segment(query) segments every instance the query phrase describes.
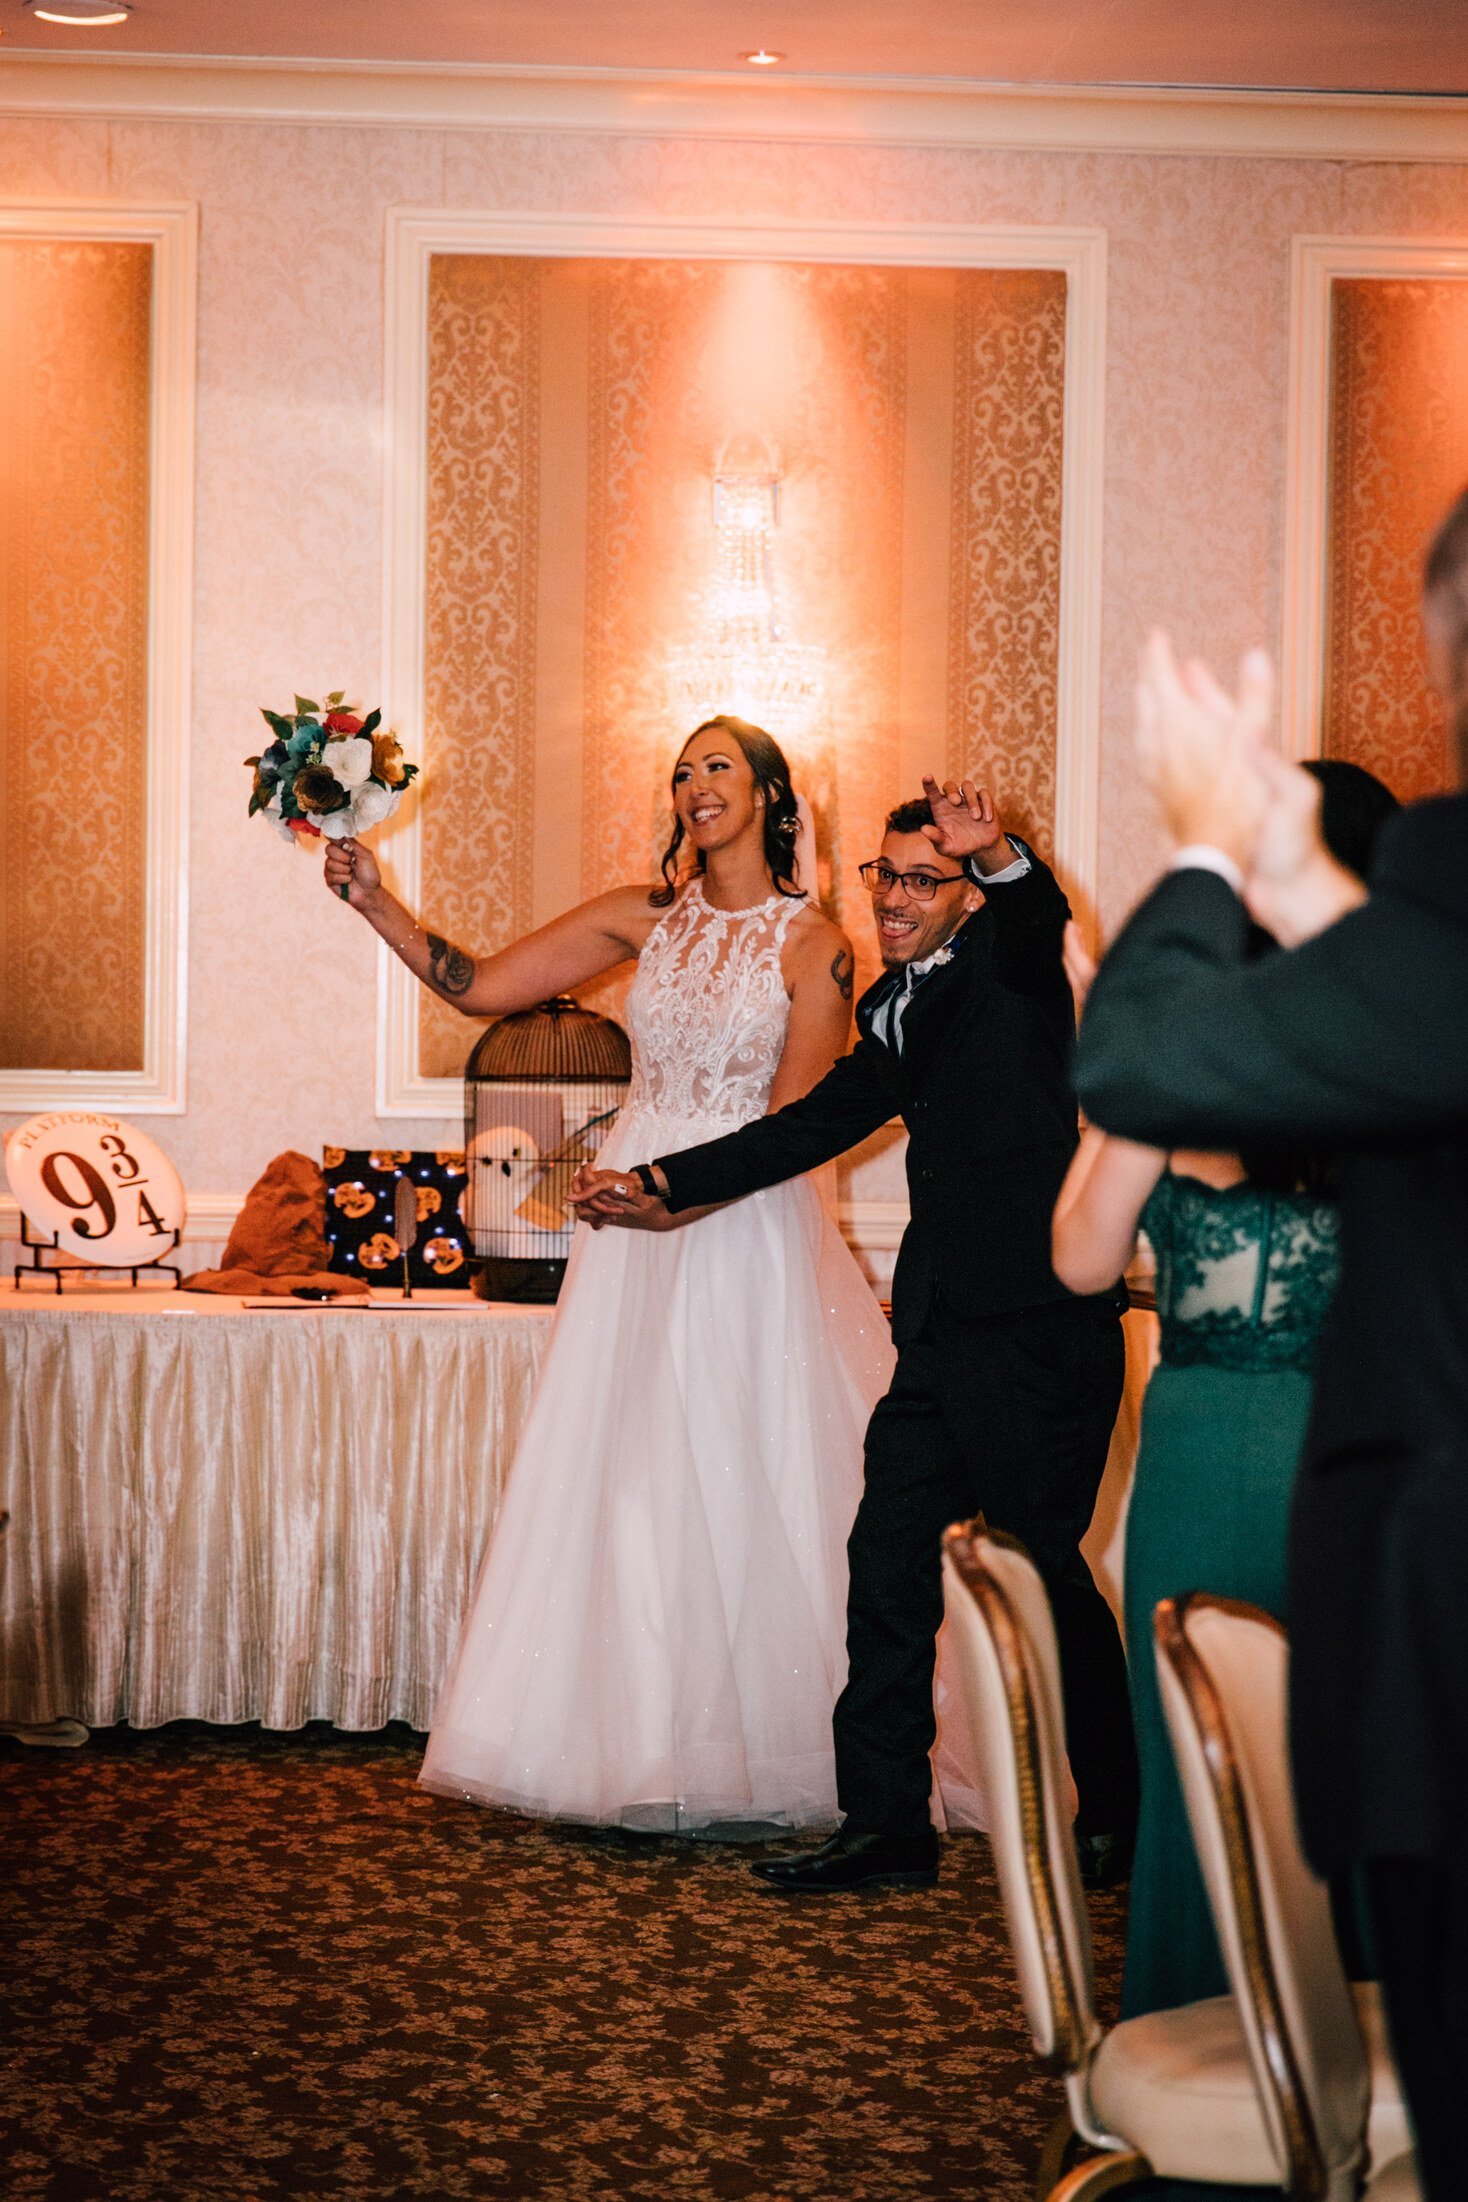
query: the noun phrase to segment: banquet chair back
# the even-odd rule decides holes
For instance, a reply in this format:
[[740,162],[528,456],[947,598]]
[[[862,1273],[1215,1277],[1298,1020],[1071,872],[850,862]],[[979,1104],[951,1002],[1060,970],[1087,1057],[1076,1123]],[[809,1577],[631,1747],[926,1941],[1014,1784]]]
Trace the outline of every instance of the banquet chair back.
[[1340,1960],[1327,1890],[1304,1859],[1296,1827],[1287,1748],[1287,1642],[1280,1624],[1253,1606],[1197,1593],[1159,1603],[1154,1624],[1159,1683],[1190,1821],[1279,2179],[1288,2194],[1341,2202],[1358,2192],[1372,2075],[1354,2000]]
[[1048,1597],[1029,1554],[1013,1539],[986,1529],[981,1519],[949,1528],[943,1541],[947,1622],[990,1820],[989,1829],[1023,2006],[1037,2053],[1064,2072],[1074,2129],[1101,2148],[1119,2150],[1127,2145],[1104,2130],[1091,2104],[1088,2071],[1103,2034],[1095,2013],[1092,1946],[1071,1826],[1071,1789],[1065,1745],[1059,1659]]

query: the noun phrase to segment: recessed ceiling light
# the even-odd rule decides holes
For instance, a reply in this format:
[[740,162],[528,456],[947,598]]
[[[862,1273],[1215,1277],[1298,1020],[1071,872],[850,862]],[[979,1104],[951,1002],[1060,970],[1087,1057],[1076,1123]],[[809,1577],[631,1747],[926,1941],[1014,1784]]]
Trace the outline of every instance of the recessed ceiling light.
[[24,4],[38,19],[73,26],[96,26],[126,22],[132,10],[131,0],[24,0]]
[[761,48],[757,50],[744,53],[740,57],[748,63],[757,66],[770,66],[778,63],[786,57],[782,54]]

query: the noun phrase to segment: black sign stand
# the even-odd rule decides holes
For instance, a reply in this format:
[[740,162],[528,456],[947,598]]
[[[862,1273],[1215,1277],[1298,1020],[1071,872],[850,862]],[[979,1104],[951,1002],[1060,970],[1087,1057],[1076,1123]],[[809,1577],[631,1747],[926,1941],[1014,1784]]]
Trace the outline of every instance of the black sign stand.
[[42,1256],[48,1251],[61,1252],[59,1237],[41,1238],[33,1236],[26,1215],[21,1213],[21,1243],[30,1253],[29,1261],[16,1260],[12,1279],[18,1290],[33,1278],[53,1281],[58,1295],[64,1291],[63,1278],[74,1275],[130,1275],[133,1286],[137,1287],[140,1273],[156,1270],[172,1278],[174,1290],[182,1286],[181,1270],[163,1259],[164,1254],[176,1252],[181,1240],[181,1231],[175,1227],[169,1235],[169,1243],[152,1262],[117,1265],[103,1261],[87,1262],[69,1256],[65,1263],[46,1264]]

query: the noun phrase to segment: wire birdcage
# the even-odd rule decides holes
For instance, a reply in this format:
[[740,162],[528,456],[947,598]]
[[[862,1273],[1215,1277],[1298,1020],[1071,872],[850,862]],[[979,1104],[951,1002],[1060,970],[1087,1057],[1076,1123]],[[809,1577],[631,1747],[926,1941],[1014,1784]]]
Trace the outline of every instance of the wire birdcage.
[[627,1096],[631,1071],[630,1043],[621,1026],[563,995],[500,1019],[483,1033],[466,1062],[465,1148],[468,1179],[462,1207],[472,1246],[472,1289],[484,1299],[547,1302],[557,1297],[577,1220],[567,1197],[575,1170],[597,1154]]

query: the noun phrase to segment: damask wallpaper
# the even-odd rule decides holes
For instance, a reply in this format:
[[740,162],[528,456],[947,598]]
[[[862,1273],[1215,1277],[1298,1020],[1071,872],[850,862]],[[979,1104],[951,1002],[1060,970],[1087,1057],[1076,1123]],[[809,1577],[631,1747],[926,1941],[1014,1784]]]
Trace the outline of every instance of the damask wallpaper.
[[[382,693],[384,233],[389,207],[478,208],[628,221],[1086,225],[1106,234],[1107,280],[1099,835],[1101,931],[1113,934],[1162,861],[1160,832],[1135,770],[1130,729],[1137,648],[1154,621],[1225,668],[1252,642],[1280,642],[1292,236],[1443,239],[1468,236],[1468,167],[1448,162],[1044,151],[826,140],[806,132],[762,141],[661,131],[653,113],[633,132],[9,114],[0,137],[0,192],[13,200],[108,198],[199,206],[198,411],[190,830],[188,1111],[157,1127],[192,1192],[239,1194],[282,1148],[455,1146],[460,1127],[435,1117],[382,1119],[374,1104],[376,936],[322,889],[319,867],[246,818],[240,759],[258,746],[259,703],[340,685],[372,702]],[[538,526],[558,544],[536,600],[537,716],[531,917],[552,914],[544,883],[579,875],[584,845],[585,532],[565,519],[584,507],[585,381],[542,387]],[[947,625],[930,607],[949,603],[949,451],[931,446],[913,422],[953,416],[955,363],[915,304],[907,317],[897,784],[910,786],[950,708]],[[842,1169],[845,1198],[901,1203],[901,1149],[893,1142]],[[589,359],[589,298],[542,296],[540,340]],[[864,855],[843,786],[843,863]],[[644,848],[657,787],[635,775]],[[398,822],[378,844],[391,866]]]
[[136,1070],[143,1062],[151,248],[142,244],[0,240],[0,795],[0,1061],[6,1068]]
[[[686,729],[669,707],[669,650],[697,639],[714,550],[710,496],[716,457],[734,438],[759,439],[782,471],[777,553],[788,633],[828,652],[827,712],[791,762],[817,801],[829,901],[850,912],[855,864],[878,845],[884,813],[930,768],[980,772],[1043,843],[1053,815],[1065,279],[1044,273],[652,260],[544,261],[454,254],[435,258],[430,286],[427,796],[424,807],[425,902],[437,921],[486,947],[608,885],[651,875],[668,830],[667,774]],[[421,1014],[422,1068],[447,1075],[464,1059],[463,1022],[431,1003]]]
[[1379,774],[1402,800],[1442,792],[1449,782],[1448,736],[1442,706],[1427,681],[1419,609],[1423,553],[1435,524],[1468,480],[1468,282],[1351,279],[1333,285],[1328,618],[1323,753],[1349,759]]
[[[425,584],[425,778],[423,809],[423,860],[434,920],[451,939],[500,944],[529,929],[536,721],[535,677],[540,407],[539,270],[527,259],[436,256],[430,275],[427,557]],[[464,1019],[424,990],[421,999],[420,1046],[424,1062],[457,1074],[467,1053]]]
[[967,271],[958,278],[950,607],[949,763],[962,772],[997,773],[1013,820],[1046,846],[1054,813],[1056,684],[1059,641],[1059,572],[1065,327],[1065,278],[1046,271]]

